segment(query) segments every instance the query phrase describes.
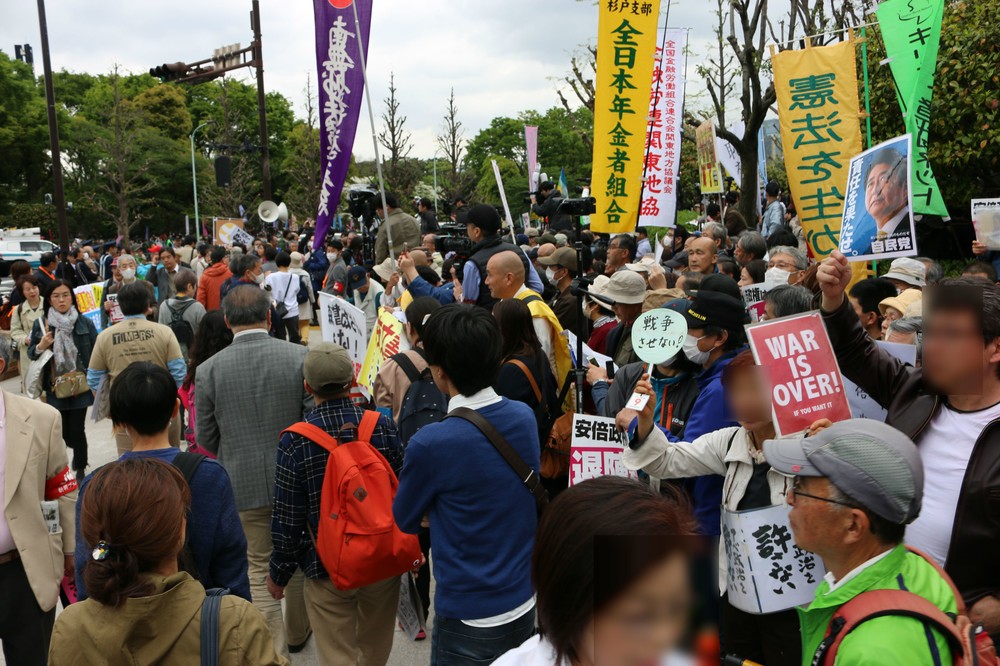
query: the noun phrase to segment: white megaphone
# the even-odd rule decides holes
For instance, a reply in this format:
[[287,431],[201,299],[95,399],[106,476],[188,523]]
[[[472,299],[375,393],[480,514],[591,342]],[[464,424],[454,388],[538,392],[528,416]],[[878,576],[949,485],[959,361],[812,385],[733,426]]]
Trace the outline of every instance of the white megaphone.
[[261,220],[266,223],[272,223],[279,219],[283,222],[288,221],[288,211],[285,203],[275,204],[273,201],[265,200],[258,206],[258,214]]

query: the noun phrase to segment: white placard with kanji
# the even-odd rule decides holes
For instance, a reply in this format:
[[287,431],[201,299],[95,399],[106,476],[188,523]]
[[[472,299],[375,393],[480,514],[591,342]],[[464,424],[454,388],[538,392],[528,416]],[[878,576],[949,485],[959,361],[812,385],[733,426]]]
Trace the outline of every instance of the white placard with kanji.
[[613,418],[574,414],[571,444],[569,485],[572,486],[586,480],[602,476],[613,476],[638,478],[637,472],[626,469],[621,458],[622,451],[627,442],[625,433],[618,431]]
[[795,546],[789,520],[790,506],[783,504],[759,509],[737,512],[722,510],[722,526],[727,562],[727,593],[729,602],[739,609],[752,614],[764,614],[777,612],[810,603],[826,571],[819,557]]

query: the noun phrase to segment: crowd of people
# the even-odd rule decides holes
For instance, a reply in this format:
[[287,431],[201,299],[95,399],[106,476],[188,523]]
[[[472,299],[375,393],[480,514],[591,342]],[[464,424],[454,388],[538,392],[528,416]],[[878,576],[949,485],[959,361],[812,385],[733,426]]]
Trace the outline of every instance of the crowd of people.
[[[389,192],[370,258],[357,234],[329,235],[314,252],[311,233],[262,234],[249,246],[224,246],[186,237],[135,247],[83,243],[63,257],[44,255],[36,271],[18,266],[8,336],[0,336],[0,369],[20,361],[21,392],[0,392],[0,635],[7,664],[194,663],[208,648],[225,664],[284,664],[312,640],[321,664],[386,664],[392,649],[402,586],[413,583],[415,612],[425,620],[412,637],[430,640],[431,664],[567,665],[716,663],[727,655],[763,664],[948,664],[1000,633],[1000,578],[993,560],[1000,548],[1000,286],[979,264],[951,279],[929,258],[896,258],[883,276],[858,279],[840,252],[817,263],[809,257],[776,187],[770,185],[760,222],[747,225],[732,199],[709,205],[697,227],[600,236],[535,203],[542,227],[510,231],[491,205],[461,206],[454,218],[467,232],[466,251],[439,252],[429,201],[412,217]],[[842,374],[885,409],[885,419],[815,420],[804,434],[777,434],[768,383],[747,346],[751,307],[740,288],[762,286],[764,320],[820,310]],[[808,604],[754,614],[733,604],[722,516],[775,507],[790,506],[788,545],[818,557],[826,571]],[[393,312],[403,323],[405,350],[385,358],[368,392],[361,391],[349,351],[310,332],[321,292],[349,301],[364,313],[370,337],[381,312]],[[603,476],[570,485],[569,443],[577,398],[588,414],[612,419],[623,444],[620,463],[633,477]],[[632,329],[644,313],[663,308],[687,322],[682,349],[661,363],[645,364],[633,345]],[[111,421],[119,458],[102,465],[89,458],[86,426],[89,417]],[[74,288],[103,282],[97,321],[78,310]],[[583,385],[575,386],[576,344],[592,355]],[[897,360],[885,343],[916,346],[914,365]],[[550,182],[544,184],[545,202],[562,198]]]

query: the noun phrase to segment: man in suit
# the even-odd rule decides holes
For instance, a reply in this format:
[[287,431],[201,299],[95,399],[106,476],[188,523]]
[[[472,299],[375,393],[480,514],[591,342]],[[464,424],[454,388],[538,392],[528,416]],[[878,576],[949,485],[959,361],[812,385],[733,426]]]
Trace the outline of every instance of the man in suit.
[[868,170],[865,179],[865,203],[867,214],[857,224],[853,232],[851,245],[857,256],[914,249],[915,242],[910,233],[907,181],[907,159],[893,148],[885,148],[877,152]]
[[305,390],[303,370],[306,347],[270,337],[270,295],[254,284],[239,284],[231,289],[222,303],[227,324],[235,334],[232,344],[202,364],[196,376],[197,442],[218,457],[229,474],[235,494],[237,508],[247,538],[249,573],[253,601],[268,622],[277,652],[285,656],[303,646],[310,634],[302,592],[303,579],[300,571],[286,587],[286,617],[282,619],[281,602],[273,599],[265,583],[272,549],[271,514],[274,492],[277,445],[282,431],[302,418],[305,410],[312,407],[312,398]]
[[[75,527],[76,481],[68,466],[66,447],[62,438],[61,419],[58,411],[42,403],[3,391],[0,395],[0,555],[0,637],[6,664],[45,666],[61,581],[65,572],[72,576]],[[7,337],[0,336],[0,375],[10,361],[11,351]]]

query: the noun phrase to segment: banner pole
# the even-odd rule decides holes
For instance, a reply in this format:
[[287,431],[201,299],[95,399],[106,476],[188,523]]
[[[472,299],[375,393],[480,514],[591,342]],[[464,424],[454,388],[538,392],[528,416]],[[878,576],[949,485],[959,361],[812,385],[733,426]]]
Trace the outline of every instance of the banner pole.
[[872,131],[871,127],[869,73],[866,28],[862,26],[861,31],[863,74],[865,101],[866,145],[869,150],[872,146]]
[[505,213],[507,223],[509,223],[511,240],[513,245],[517,246],[514,230],[514,223],[510,211],[501,176],[497,161],[491,160],[494,173]]
[[[365,50],[356,2],[351,2],[354,18],[359,48],[359,58],[364,84],[364,90],[370,122],[375,159],[383,212],[388,217],[385,187],[376,131],[372,104],[370,87],[367,74]],[[396,271],[396,261],[393,242],[391,234],[391,229],[386,219],[382,221],[386,226],[389,253],[392,269]]]

